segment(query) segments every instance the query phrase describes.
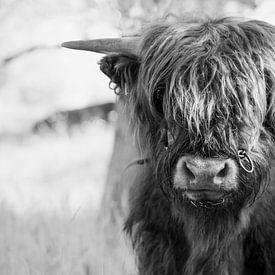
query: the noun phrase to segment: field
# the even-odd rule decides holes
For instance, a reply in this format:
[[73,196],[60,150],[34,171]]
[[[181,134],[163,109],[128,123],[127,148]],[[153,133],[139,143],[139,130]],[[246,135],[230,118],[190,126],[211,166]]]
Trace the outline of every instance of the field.
[[105,256],[100,254],[99,248],[96,244],[99,240],[95,229],[97,214],[104,186],[108,163],[112,147],[114,126],[98,121],[75,129],[70,136],[65,132],[53,133],[48,133],[41,135],[30,135],[24,138],[3,140],[0,144],[0,222],[1,226],[0,235],[0,275],[7,275],[43,275],[58,275],[105,274],[104,267],[99,265],[98,260]]

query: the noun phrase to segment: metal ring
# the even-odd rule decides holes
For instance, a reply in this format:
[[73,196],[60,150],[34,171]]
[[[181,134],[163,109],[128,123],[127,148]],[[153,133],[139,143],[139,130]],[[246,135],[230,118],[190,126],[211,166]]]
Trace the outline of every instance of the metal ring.
[[203,202],[199,201],[196,201],[190,200],[190,202],[193,206],[198,207],[208,208],[208,209],[213,207],[224,203],[225,202],[225,198],[223,198],[215,202],[207,201]]
[[[248,173],[252,173],[254,171],[254,167],[253,163],[251,159],[248,155],[244,149],[240,149],[242,150],[238,150],[239,162],[241,167]],[[244,160],[245,158],[248,162],[250,167],[250,169],[246,169],[248,168],[244,165],[242,160]]]
[[196,203],[194,201],[190,200],[190,203],[197,208],[198,207]]

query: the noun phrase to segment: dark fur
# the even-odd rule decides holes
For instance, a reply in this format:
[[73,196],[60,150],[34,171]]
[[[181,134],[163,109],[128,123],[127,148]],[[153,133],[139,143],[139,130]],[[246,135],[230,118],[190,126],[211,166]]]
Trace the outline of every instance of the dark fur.
[[[150,158],[150,163],[144,166],[143,178],[138,179],[132,192],[130,214],[125,225],[126,232],[130,235],[138,258],[139,273],[143,275],[192,275],[196,274],[207,275],[275,274],[275,225],[274,154],[275,104],[274,100],[275,58],[275,27],[264,22],[226,18],[218,20],[166,23],[159,23],[144,29],[140,56],[110,55],[101,60],[101,68],[116,85],[116,91],[120,90],[125,97],[134,131],[138,142],[145,156]],[[179,191],[173,188],[173,177],[177,160],[185,154],[199,156],[205,158],[215,157],[232,158],[239,167],[238,178],[238,189],[234,191],[226,204],[211,208],[197,208],[182,197]],[[250,175],[240,167],[237,152],[241,147],[247,151],[255,166],[254,172]]]

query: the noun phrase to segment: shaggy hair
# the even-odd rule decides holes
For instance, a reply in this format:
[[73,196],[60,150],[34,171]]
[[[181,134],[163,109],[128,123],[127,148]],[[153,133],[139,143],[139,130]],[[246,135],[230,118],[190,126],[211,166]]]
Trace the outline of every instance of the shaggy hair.
[[[225,18],[217,20],[207,20],[179,21],[172,23],[162,22],[149,26],[143,32],[139,57],[119,54],[104,57],[101,62],[101,69],[116,84],[115,91],[125,99],[133,129],[143,153],[151,161],[144,166],[143,175],[137,179],[131,195],[131,205],[130,214],[125,225],[125,230],[130,236],[137,254],[139,271],[143,275],[208,275],[275,274],[275,210],[274,167],[275,109],[274,87],[275,73],[275,27],[262,21],[249,21],[233,18]],[[211,208],[196,207],[185,200],[179,190],[173,188],[173,178],[177,161],[186,154],[208,158],[231,158],[239,166],[237,190],[232,191],[232,195],[226,204]],[[240,165],[238,154],[239,149],[245,149],[254,165],[254,173],[247,173]]]

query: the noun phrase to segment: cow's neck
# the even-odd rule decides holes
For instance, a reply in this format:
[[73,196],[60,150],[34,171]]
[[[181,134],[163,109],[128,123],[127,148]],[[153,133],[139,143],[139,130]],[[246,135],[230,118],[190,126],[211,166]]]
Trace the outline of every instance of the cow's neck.
[[190,250],[188,259],[185,266],[185,274],[208,275],[239,275],[244,262],[243,253],[242,240],[249,221],[249,217],[248,213],[243,212],[235,218],[230,215],[225,215],[218,218],[212,216],[211,214],[207,215],[207,212],[202,211],[200,215],[187,215],[185,218],[185,233],[189,242]]

